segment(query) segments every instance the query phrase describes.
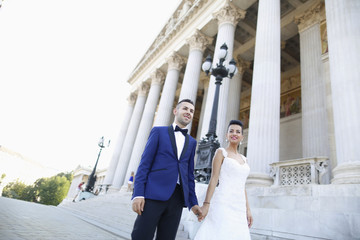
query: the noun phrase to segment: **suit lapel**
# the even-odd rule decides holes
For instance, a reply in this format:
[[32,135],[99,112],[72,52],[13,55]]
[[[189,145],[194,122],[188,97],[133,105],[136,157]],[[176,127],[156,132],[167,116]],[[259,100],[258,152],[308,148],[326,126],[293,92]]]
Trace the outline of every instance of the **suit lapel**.
[[172,125],[168,127],[168,132],[170,139],[173,150],[176,157],[176,159],[178,155],[177,152],[176,142],[174,132],[173,126]]
[[180,159],[182,158],[184,154],[187,150],[189,143],[189,135],[187,134],[185,138],[185,141],[183,149],[181,154]]

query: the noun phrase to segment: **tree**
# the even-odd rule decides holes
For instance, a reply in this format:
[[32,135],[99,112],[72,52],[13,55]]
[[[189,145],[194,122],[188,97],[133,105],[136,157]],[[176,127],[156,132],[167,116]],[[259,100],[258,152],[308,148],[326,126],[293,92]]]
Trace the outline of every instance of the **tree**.
[[73,172],[63,173],[63,172],[56,175],[57,176],[61,176],[59,177],[65,176],[69,182],[72,182],[73,178]]
[[70,187],[70,184],[73,178],[73,173],[72,172],[68,173],[60,173],[55,176],[48,178],[40,178],[35,181],[33,185],[27,185],[22,182],[18,180],[11,182],[4,187],[2,196],[31,202],[40,203],[48,205],[58,205],[65,198]]
[[3,173],[0,178],[0,184],[1,186],[3,179],[7,176],[5,175],[7,174]]
[[24,190],[22,196],[21,200],[32,202],[38,203],[38,191],[34,185],[27,185]]
[[40,203],[48,205],[58,205],[65,198],[70,186],[70,182],[68,180],[65,176],[54,176],[46,179],[39,184],[39,189],[38,187]]
[[22,200],[24,196],[26,185],[26,184],[22,182],[17,179],[15,182],[11,182],[6,185],[3,190],[2,196],[16,199],[20,199]]

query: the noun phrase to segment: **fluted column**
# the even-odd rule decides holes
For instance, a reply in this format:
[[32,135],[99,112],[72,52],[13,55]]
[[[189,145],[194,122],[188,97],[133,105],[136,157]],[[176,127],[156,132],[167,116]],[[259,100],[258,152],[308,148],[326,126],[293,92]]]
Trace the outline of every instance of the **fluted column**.
[[248,179],[247,184],[252,185],[267,186],[272,184],[273,179],[269,176],[270,170],[269,164],[279,161],[280,97],[280,4],[280,0],[260,0],[259,2],[256,37],[254,63],[250,112],[250,119],[248,141],[248,153],[247,157],[251,168],[251,172]]
[[360,109],[359,105],[360,99],[360,70],[359,66],[360,62],[360,47],[359,43],[360,35],[360,1],[356,0],[325,0],[327,26],[330,70],[332,94],[337,160],[337,165],[333,170],[333,175],[332,184],[351,183],[360,183],[360,149],[359,145],[360,141]]
[[134,108],[135,103],[137,95],[135,93],[131,93],[127,100],[128,100],[128,107],[124,115],[124,117],[119,134],[118,135],[117,142],[109,165],[107,171],[103,184],[107,185],[111,185],[112,184],[116,168],[118,164],[119,159],[121,152],[128,127]]
[[[238,71],[230,81],[230,84],[228,98],[227,102],[228,104],[228,109],[226,117],[225,133],[226,135],[227,129],[227,124],[228,124],[230,120],[237,119],[239,118],[240,107],[241,91],[242,78],[246,68],[249,68],[250,64],[250,62],[245,61],[238,57],[237,60],[237,65]],[[221,146],[225,146],[224,142],[225,140],[225,135],[219,137],[219,141],[221,145]]]
[[[239,19],[243,19],[245,17],[246,11],[240,9],[235,6],[231,3],[227,1],[226,5],[221,9],[213,15],[218,21],[218,31],[213,60],[214,67],[218,62],[218,52],[223,44],[226,43],[228,47],[228,52],[225,63],[226,65],[232,58],[233,52],[234,36],[236,25]],[[221,85],[220,89],[218,109],[217,122],[216,132],[220,139],[224,137],[226,129],[226,123],[227,103],[229,91],[229,85],[231,80],[228,78],[224,78]],[[209,129],[211,115],[215,92],[215,77],[211,75],[209,86],[209,88],[204,115],[204,119],[202,129],[202,137],[206,135]]]
[[[179,100],[186,99],[184,98],[191,99],[196,105],[196,100],[198,87],[200,76],[202,62],[203,54],[205,50],[207,45],[211,44],[212,38],[205,35],[198,30],[196,30],[195,34],[186,40],[190,47],[189,54],[186,67],[183,81],[179,98]],[[190,130],[192,124],[191,123],[186,127]]]
[[185,61],[184,58],[175,52],[167,59],[168,66],[168,70],[165,81],[159,105],[157,114],[155,120],[154,126],[163,126],[170,125],[171,118],[177,85],[179,77],[180,71]]
[[134,109],[128,128],[119,160],[116,170],[112,186],[113,188],[118,189],[122,186],[123,182],[130,158],[131,153],[140,122],[142,115],[146,99],[147,93],[150,85],[144,82],[139,86],[137,101],[136,101]]
[[153,124],[154,116],[159,99],[160,94],[161,86],[164,80],[164,74],[159,70],[155,70],[151,75],[151,85],[148,96],[146,102],[136,138],[132,151],[130,160],[124,180],[124,185],[130,177],[132,171],[136,172],[137,169],[148,138]]
[[208,95],[209,83],[209,79],[207,76],[206,78],[202,78],[204,92],[203,97],[201,108],[201,110],[199,120],[197,133],[196,138],[199,142],[203,136],[201,134],[201,126],[203,125],[203,121],[205,109],[207,96]]
[[326,100],[326,85],[323,70],[321,55],[322,51],[320,29],[320,22],[321,18],[320,13],[323,6],[319,1],[313,7],[306,11],[303,15],[296,17],[295,21],[298,25],[300,37],[301,80],[302,110],[302,141],[303,157],[329,156],[329,147],[327,123]]

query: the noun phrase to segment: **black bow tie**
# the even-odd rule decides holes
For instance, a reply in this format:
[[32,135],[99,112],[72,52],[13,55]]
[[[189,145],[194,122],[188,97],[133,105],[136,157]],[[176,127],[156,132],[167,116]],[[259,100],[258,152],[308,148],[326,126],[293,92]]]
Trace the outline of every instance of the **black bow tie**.
[[176,125],[175,130],[175,132],[180,131],[181,131],[181,132],[185,137],[187,135],[188,129],[183,129]]

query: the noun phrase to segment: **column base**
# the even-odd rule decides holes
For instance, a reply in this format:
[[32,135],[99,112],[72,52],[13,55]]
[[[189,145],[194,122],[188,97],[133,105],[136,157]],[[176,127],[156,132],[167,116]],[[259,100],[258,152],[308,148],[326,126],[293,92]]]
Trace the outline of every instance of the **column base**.
[[336,167],[332,170],[333,175],[333,179],[331,180],[331,184],[360,184],[360,161],[356,161],[354,162],[349,162],[341,164]]
[[114,186],[110,186],[108,189],[107,194],[115,193],[121,191],[121,188],[116,187]]
[[246,187],[267,187],[272,185],[273,183],[273,178],[271,178],[268,174],[256,172],[254,173],[255,172],[251,173],[250,173],[247,179],[246,183]]

